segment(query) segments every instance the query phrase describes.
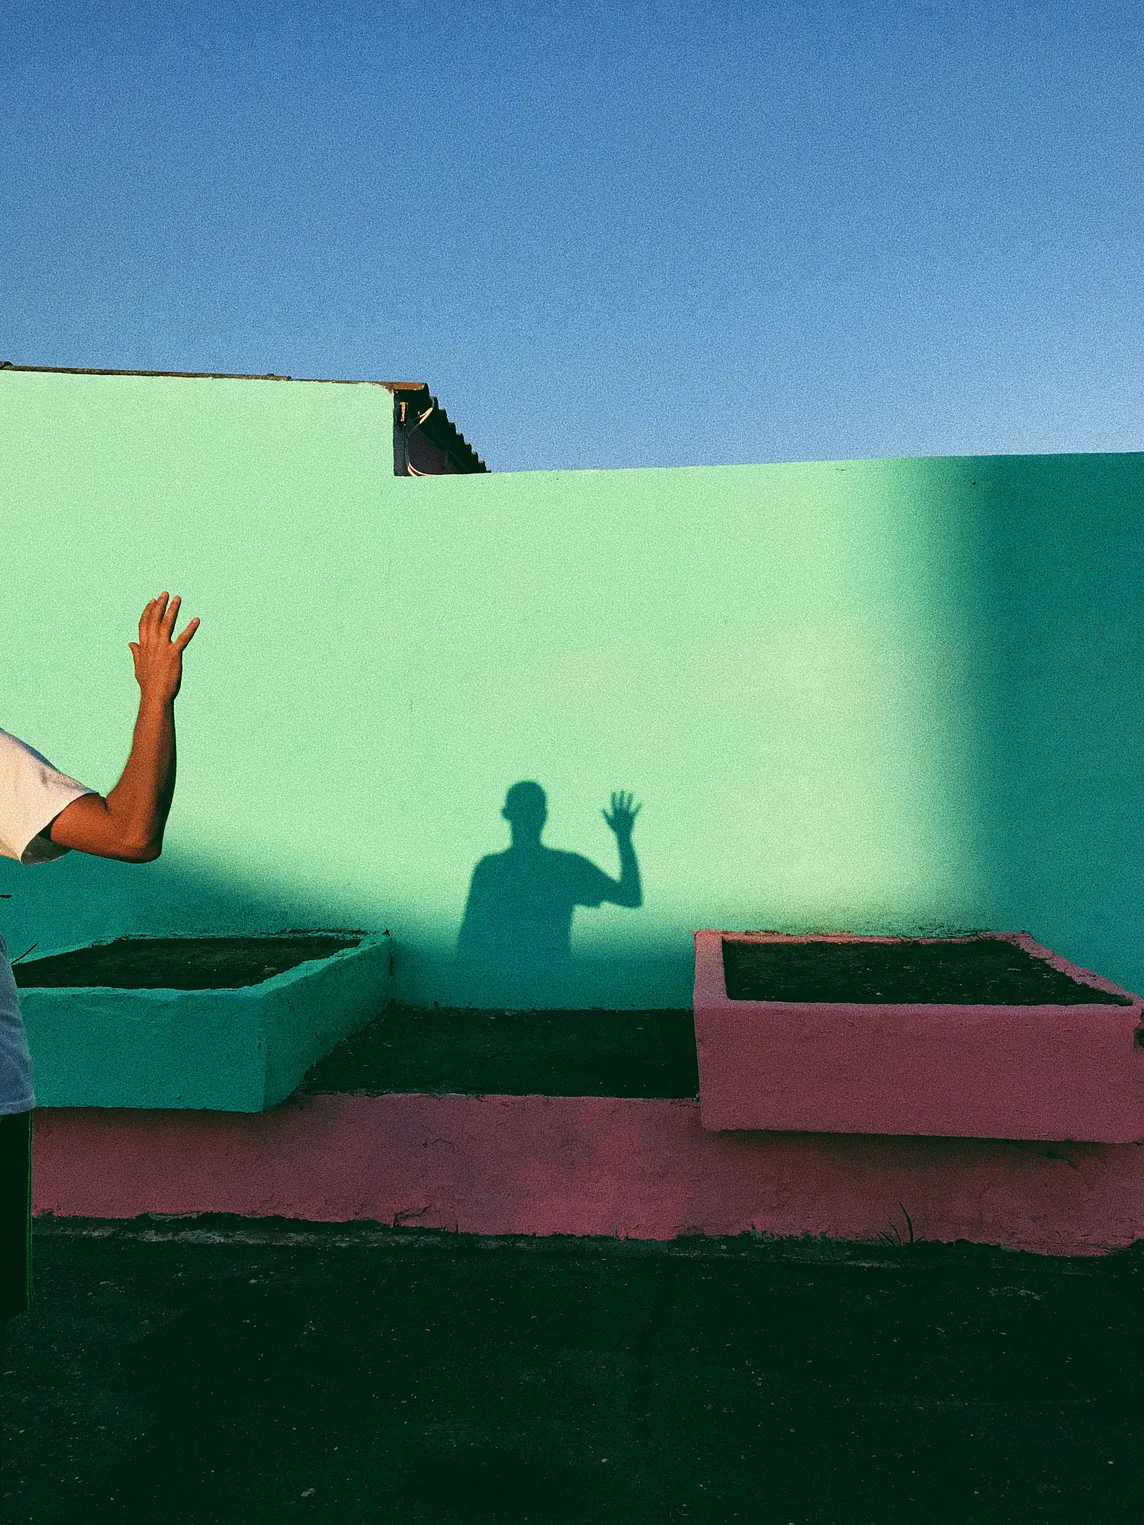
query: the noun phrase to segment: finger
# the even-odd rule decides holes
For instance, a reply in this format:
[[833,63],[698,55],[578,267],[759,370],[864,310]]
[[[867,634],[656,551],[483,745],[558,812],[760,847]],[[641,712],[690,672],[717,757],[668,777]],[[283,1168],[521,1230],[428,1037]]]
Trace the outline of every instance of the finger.
[[159,632],[169,639],[176,623],[181,599],[178,595],[174,595],[171,599],[159,623]]
[[182,652],[193,637],[200,624],[200,619],[195,616],[173,643],[177,651]]
[[166,594],[161,594],[155,598],[149,601],[144,610],[140,623],[140,640],[154,639],[166,598]]
[[162,640],[169,632],[169,627],[166,623],[170,595],[165,590],[152,600],[147,612],[148,636],[151,641]]

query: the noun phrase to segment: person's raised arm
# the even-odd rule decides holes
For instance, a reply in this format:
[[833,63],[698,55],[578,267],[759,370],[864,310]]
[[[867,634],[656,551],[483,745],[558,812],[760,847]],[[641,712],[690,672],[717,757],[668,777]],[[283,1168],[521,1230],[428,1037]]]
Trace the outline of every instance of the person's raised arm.
[[195,617],[177,637],[173,634],[181,600],[164,592],[147,604],[140,620],[138,642],[129,642],[141,694],[130,754],[119,781],[105,798],[95,794],[83,795],[66,806],[47,828],[52,842],[101,857],[133,862],[148,862],[159,857],[175,784],[176,760],[174,701],[181,685],[183,652],[200,624]]
[[642,903],[642,890],[638,864],[632,841],[634,821],[641,807],[633,802],[633,796],[622,791],[611,795],[611,815],[606,810],[602,812],[609,827],[616,834],[622,874],[615,891],[606,897],[615,904],[629,908],[638,908]]

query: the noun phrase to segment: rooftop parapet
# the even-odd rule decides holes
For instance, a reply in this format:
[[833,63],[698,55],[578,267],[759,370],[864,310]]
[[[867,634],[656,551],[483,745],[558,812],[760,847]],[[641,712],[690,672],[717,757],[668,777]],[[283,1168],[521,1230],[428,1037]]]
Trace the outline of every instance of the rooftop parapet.
[[485,473],[489,469],[423,382],[391,382],[354,379],[300,378],[274,373],[211,373],[69,367],[27,366],[0,360],[0,371],[102,376],[125,376],[211,380],[306,382],[313,384],[382,386],[393,396],[394,475],[402,476]]

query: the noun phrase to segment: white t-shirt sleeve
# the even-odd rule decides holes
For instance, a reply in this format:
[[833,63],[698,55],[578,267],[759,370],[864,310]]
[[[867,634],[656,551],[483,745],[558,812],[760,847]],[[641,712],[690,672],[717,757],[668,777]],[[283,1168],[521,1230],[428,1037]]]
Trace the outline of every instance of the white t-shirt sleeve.
[[41,834],[66,805],[82,795],[96,792],[54,768],[46,758],[7,732],[0,730],[0,854],[27,864],[51,861],[69,851]]

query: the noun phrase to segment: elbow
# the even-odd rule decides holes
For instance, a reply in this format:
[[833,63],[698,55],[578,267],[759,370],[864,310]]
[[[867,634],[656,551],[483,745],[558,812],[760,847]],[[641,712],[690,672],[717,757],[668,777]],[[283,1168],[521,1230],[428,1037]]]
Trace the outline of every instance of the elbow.
[[138,841],[127,841],[123,842],[117,855],[122,861],[133,863],[145,863],[154,861],[160,857],[162,850],[162,841],[147,839]]

